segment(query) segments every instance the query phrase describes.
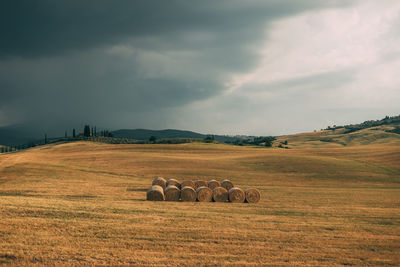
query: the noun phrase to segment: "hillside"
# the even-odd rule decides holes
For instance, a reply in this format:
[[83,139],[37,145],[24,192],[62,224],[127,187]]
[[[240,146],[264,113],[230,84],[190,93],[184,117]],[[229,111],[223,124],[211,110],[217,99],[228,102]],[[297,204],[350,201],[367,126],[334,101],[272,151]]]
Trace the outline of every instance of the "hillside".
[[[197,132],[181,130],[170,129],[164,130],[159,130],[137,129],[122,129],[111,132],[117,138],[123,138],[141,140],[149,140],[150,136],[154,136],[158,139],[181,138],[186,138],[203,139],[210,135],[197,133]],[[239,139],[243,139],[245,137],[234,137],[219,135],[212,135],[216,141],[222,142],[226,142],[228,141],[232,142]]]
[[[15,266],[74,266],[78,265],[139,266],[190,266],[219,265],[328,266],[347,265],[370,266],[399,266],[400,220],[400,143],[313,149],[265,149],[217,144],[194,143],[175,145],[115,145],[91,142],[76,142],[38,147],[11,154],[0,154],[0,239],[0,263]],[[145,202],[146,191],[155,175],[179,179],[229,179],[236,185],[244,189],[255,187],[261,191],[262,198],[258,204],[232,203]]]
[[346,125],[342,126],[338,126],[334,125],[333,127],[328,127],[327,130],[334,130],[343,128],[345,129],[345,133],[348,133],[358,131],[363,129],[370,128],[378,126],[392,125],[396,125],[400,124],[400,115],[396,116],[391,116],[393,117],[386,116],[385,118],[378,120],[372,120],[364,121],[363,123]]
[[[325,147],[380,143],[397,142],[400,137],[400,116],[388,117],[388,116],[380,120],[372,120],[361,123],[342,126],[333,126],[321,131],[282,136],[278,137],[274,145],[279,146],[283,141],[288,141],[290,145],[284,147],[294,148],[299,146],[318,147]],[[212,135],[197,133],[197,132],[173,129],[161,130],[135,129],[121,129],[112,132],[113,138],[147,141],[153,136],[157,139],[204,139],[212,136],[215,141],[230,143],[251,143],[258,137],[252,136],[242,136]],[[17,126],[0,127],[0,144],[8,146],[27,145],[30,143],[38,143],[43,142],[44,134],[38,130],[32,131],[30,127],[25,127],[22,125],[15,125]],[[49,135],[48,140],[56,141],[63,138],[56,138]]]
[[171,129],[163,130],[159,130],[137,129],[120,129],[122,130],[117,130],[112,132],[113,136],[117,138],[124,138],[140,140],[149,140],[150,136],[154,136],[158,139],[165,138],[205,138],[206,136],[205,135],[190,131],[175,130]]
[[400,143],[400,132],[397,131],[400,129],[400,123],[397,124],[385,125],[360,129],[356,131],[349,131],[345,128],[340,128],[318,131],[307,133],[303,133],[291,135],[281,136],[276,139],[274,146],[277,146],[287,140],[288,144],[287,147],[291,148],[300,147],[310,147],[314,148],[323,147],[336,147],[351,146],[375,144],[381,144]]

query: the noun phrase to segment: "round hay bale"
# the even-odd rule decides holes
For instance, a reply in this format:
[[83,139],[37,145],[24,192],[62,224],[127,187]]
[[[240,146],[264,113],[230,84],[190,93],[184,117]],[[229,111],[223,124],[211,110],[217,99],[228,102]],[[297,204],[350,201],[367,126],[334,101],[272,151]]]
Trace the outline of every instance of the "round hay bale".
[[237,187],[233,187],[228,191],[229,201],[235,203],[243,203],[245,200],[245,194],[243,190]]
[[173,185],[169,185],[171,186],[167,186],[165,190],[164,189],[165,200],[168,201],[179,201],[180,197],[180,190],[177,186]]
[[212,190],[209,188],[205,186],[200,186],[196,191],[197,196],[197,200],[200,202],[210,202],[212,198]]
[[180,182],[178,180],[174,179],[169,179],[166,184],[166,187],[171,186],[177,186],[175,187],[180,188]]
[[157,177],[153,180],[152,185],[158,185],[162,187],[162,189],[165,189],[166,187],[166,180],[162,177]]
[[181,193],[181,200],[183,201],[192,202],[196,201],[196,196],[197,198],[196,192],[192,187],[186,186],[182,188]]
[[190,188],[195,188],[195,183],[193,181],[189,180],[185,180],[181,182],[181,189],[182,189],[187,186],[192,187]]
[[163,201],[165,198],[162,187],[158,185],[153,185],[152,187],[148,189],[146,196],[147,200],[154,201]]
[[194,182],[195,184],[194,190],[195,189],[197,190],[198,188],[203,186],[208,187],[208,182],[204,180],[197,180]]
[[217,187],[213,189],[212,197],[214,202],[224,202],[228,201],[228,190],[223,187]]
[[212,190],[217,187],[221,186],[220,182],[216,180],[212,179],[213,180],[208,181],[208,187]]
[[259,202],[261,195],[259,191],[260,190],[254,189],[249,189],[245,191],[245,198],[247,203],[255,203]]
[[228,191],[235,186],[233,184],[230,180],[224,179],[226,180],[221,181],[221,186],[227,190]]

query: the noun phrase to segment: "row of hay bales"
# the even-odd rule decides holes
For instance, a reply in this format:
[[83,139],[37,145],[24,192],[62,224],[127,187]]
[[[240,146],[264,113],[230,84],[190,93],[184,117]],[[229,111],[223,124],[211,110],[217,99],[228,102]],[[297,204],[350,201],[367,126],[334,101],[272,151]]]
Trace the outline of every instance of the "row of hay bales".
[[199,180],[193,181],[189,180],[185,180],[181,182],[175,179],[169,179],[168,181],[162,177],[156,177],[152,183],[152,187],[147,190],[147,200],[156,201],[183,201],[192,202],[196,201],[203,202],[208,202],[212,201],[217,202],[226,202],[241,203],[245,202],[250,203],[257,203],[260,199],[260,192],[256,189],[249,189],[245,191],[239,188],[234,186],[232,182],[228,180],[224,180],[220,182],[216,180]]

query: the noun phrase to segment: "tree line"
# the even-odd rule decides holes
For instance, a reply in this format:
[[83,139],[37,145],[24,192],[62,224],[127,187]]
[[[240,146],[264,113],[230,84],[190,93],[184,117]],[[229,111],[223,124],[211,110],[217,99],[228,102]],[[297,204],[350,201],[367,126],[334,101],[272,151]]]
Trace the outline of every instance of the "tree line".
[[[48,138],[47,133],[44,134],[44,138],[33,142],[29,142],[25,144],[12,146],[4,146],[0,147],[0,153],[4,153],[13,152],[51,143],[62,142],[69,142],[73,141],[84,140],[107,143],[114,144],[175,144],[195,142],[199,142],[212,143],[216,142],[214,135],[209,135],[202,139],[200,138],[158,138],[155,136],[150,136],[148,140],[149,141],[124,138],[115,138],[112,132],[108,130],[97,131],[97,126],[84,125],[82,132],[78,132],[74,127],[72,130],[72,135],[68,135],[68,131],[66,130],[63,137],[55,138]],[[275,137],[269,136],[265,137],[257,137],[245,139],[238,139],[232,142],[226,141],[225,143],[242,146],[245,145],[253,145],[271,147]]]

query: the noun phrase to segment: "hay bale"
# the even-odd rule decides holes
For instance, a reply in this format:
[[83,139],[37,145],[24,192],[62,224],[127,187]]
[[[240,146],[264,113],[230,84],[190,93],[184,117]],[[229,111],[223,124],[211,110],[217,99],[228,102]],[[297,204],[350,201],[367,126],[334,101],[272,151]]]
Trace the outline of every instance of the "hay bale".
[[157,177],[153,180],[152,185],[158,185],[162,187],[162,189],[165,189],[166,187],[166,180],[162,177]]
[[235,186],[233,184],[230,180],[224,179],[226,180],[221,181],[221,186],[227,190],[228,191]]
[[260,194],[259,190],[255,189],[249,189],[245,191],[245,199],[247,203],[255,203],[259,202],[261,194]]
[[149,188],[146,194],[146,196],[147,200],[154,201],[163,201],[165,198],[162,187],[158,185],[154,185],[150,188]]
[[195,189],[197,190],[199,187],[203,186],[208,187],[208,182],[204,180],[197,180],[194,182],[195,184],[194,190]]
[[193,181],[189,180],[185,180],[181,182],[181,189],[182,189],[187,186],[192,187],[190,188],[195,188],[195,183]]
[[210,202],[212,198],[212,190],[209,188],[205,186],[200,186],[196,191],[197,196],[197,200],[200,202]]
[[180,190],[177,186],[173,185],[169,185],[169,187],[168,185],[164,191],[165,199],[167,201],[179,201],[180,197]]
[[174,179],[169,179],[166,184],[166,187],[171,186],[175,186],[180,189],[180,182],[178,180]]
[[228,192],[229,201],[235,203],[243,203],[245,200],[245,194],[243,190],[237,187],[232,187]]
[[212,179],[213,180],[208,181],[208,187],[212,190],[217,187],[221,186],[220,182],[216,180]]
[[212,198],[214,202],[224,202],[228,201],[228,190],[223,187],[217,187],[213,189]]
[[181,200],[183,201],[192,202],[196,201],[196,196],[197,198],[196,192],[192,187],[186,186],[182,188],[181,193]]

